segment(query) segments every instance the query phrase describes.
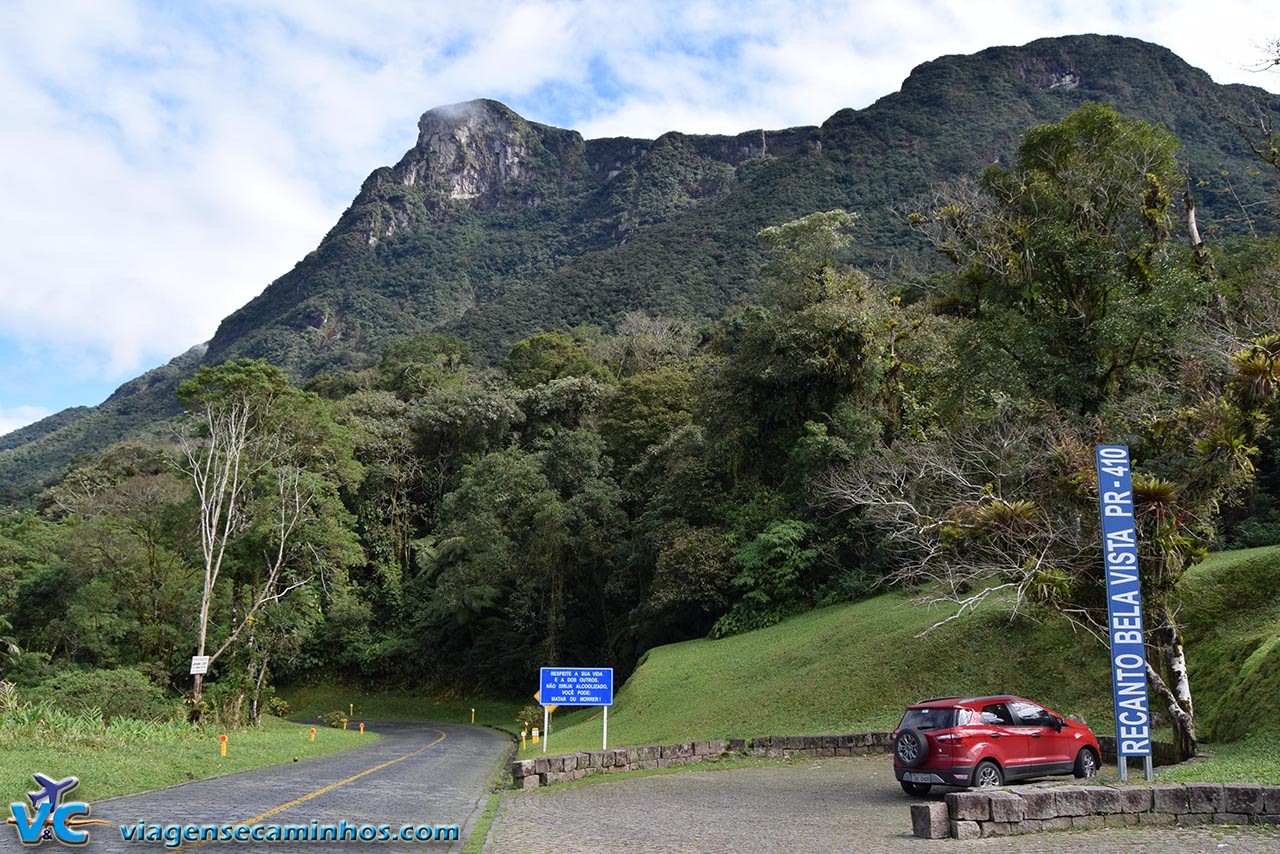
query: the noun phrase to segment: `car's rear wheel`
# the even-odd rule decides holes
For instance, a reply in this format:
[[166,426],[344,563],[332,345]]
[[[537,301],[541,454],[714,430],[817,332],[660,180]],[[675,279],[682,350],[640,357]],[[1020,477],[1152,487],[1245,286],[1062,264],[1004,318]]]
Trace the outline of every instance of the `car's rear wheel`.
[[1100,763],[1097,755],[1091,747],[1084,747],[1080,751],[1075,759],[1073,773],[1076,778],[1091,778],[1096,776],[1098,772]]
[[982,760],[975,769],[972,780],[972,786],[976,788],[1002,787],[1004,780],[1004,775],[998,764],[990,760]]
[[894,745],[895,756],[904,767],[916,767],[925,761],[928,756],[928,745],[926,737],[923,733],[915,729],[909,728],[900,731]]
[[923,796],[928,794],[932,787],[932,784],[926,783],[916,783],[903,780],[901,783],[901,787],[906,794],[912,796]]

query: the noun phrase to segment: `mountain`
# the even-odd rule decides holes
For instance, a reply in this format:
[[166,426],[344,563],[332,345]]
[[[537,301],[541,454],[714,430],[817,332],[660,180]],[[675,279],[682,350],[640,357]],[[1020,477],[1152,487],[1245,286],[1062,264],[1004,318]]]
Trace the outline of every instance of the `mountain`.
[[498,102],[483,100],[434,109],[421,116],[418,142],[397,164],[375,170],[319,247],[223,322],[209,343],[123,386],[100,407],[71,409],[0,439],[0,498],[20,498],[62,471],[76,455],[95,454],[125,437],[162,434],[175,412],[174,387],[195,365],[256,356],[285,367],[298,378],[372,364],[385,344],[429,330],[461,335],[486,360],[497,361],[515,341],[533,332],[588,323],[609,327],[628,310],[691,318],[715,317],[729,304],[748,296],[762,255],[753,238],[758,229],[836,206],[861,213],[857,262],[881,272],[927,268],[937,262],[891,212],[948,178],[971,174],[1010,155],[1028,126],[1057,120],[1087,101],[1110,103],[1126,114],[1162,124],[1181,139],[1190,186],[1196,187],[1202,225],[1240,231],[1247,206],[1267,198],[1252,155],[1229,119],[1259,104],[1280,112],[1280,97],[1252,87],[1219,85],[1163,47],[1128,38],[1084,34],[940,58],[915,68],[900,89],[862,110],[842,109],[820,125],[719,136],[667,133],[655,140],[620,138],[585,140],[577,132],[529,122]]

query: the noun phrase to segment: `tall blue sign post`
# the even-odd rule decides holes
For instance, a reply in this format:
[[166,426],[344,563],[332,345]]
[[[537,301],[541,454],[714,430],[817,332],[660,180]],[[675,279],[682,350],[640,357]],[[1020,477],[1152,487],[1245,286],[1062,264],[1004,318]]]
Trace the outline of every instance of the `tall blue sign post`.
[[1153,780],[1151,745],[1151,718],[1147,689],[1145,649],[1136,532],[1134,520],[1129,452],[1126,446],[1098,445],[1096,456],[1108,614],[1119,780],[1126,781],[1128,757],[1143,757],[1146,781]]
[[[604,706],[602,749],[607,749],[607,721],[608,707],[613,703],[613,668],[565,668],[543,667],[540,671],[540,702],[544,707],[544,731],[549,735],[549,706]],[[546,752],[548,738],[544,738],[542,751]]]

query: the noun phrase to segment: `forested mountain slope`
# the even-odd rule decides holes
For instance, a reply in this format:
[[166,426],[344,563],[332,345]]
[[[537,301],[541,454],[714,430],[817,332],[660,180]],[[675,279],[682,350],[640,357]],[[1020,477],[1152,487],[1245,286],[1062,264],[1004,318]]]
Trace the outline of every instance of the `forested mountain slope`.
[[419,141],[396,165],[376,169],[319,247],[223,322],[205,352],[195,351],[124,386],[101,407],[68,411],[0,439],[0,498],[18,498],[62,472],[74,455],[96,453],[120,439],[156,431],[175,411],[174,382],[196,366],[244,356],[264,358],[303,379],[330,370],[366,367],[391,342],[433,329],[461,336],[491,363],[529,333],[587,323],[609,328],[628,310],[690,319],[712,317],[748,293],[763,256],[753,237],[761,228],[838,206],[861,214],[856,262],[882,272],[909,275],[933,265],[933,257],[892,210],[910,206],[937,183],[1007,159],[1028,127],[1060,118],[1087,101],[1111,103],[1127,115],[1162,124],[1181,140],[1189,184],[1196,190],[1202,228],[1243,231],[1246,212],[1266,198],[1249,149],[1230,120],[1259,102],[1280,110],[1280,99],[1257,88],[1219,85],[1162,47],[1122,37],[1076,35],[938,59],[915,68],[900,90],[861,110],[843,109],[818,126],[713,137],[670,132],[657,139],[584,139],[576,132],[532,123],[492,100],[432,109],[421,118]]

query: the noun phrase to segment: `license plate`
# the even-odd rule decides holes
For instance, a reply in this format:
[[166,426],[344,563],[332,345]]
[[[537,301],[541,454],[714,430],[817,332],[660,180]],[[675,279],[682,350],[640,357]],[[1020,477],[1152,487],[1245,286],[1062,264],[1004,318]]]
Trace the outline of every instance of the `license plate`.
[[931,775],[919,773],[905,773],[904,778],[907,782],[918,783],[927,783],[931,782]]

